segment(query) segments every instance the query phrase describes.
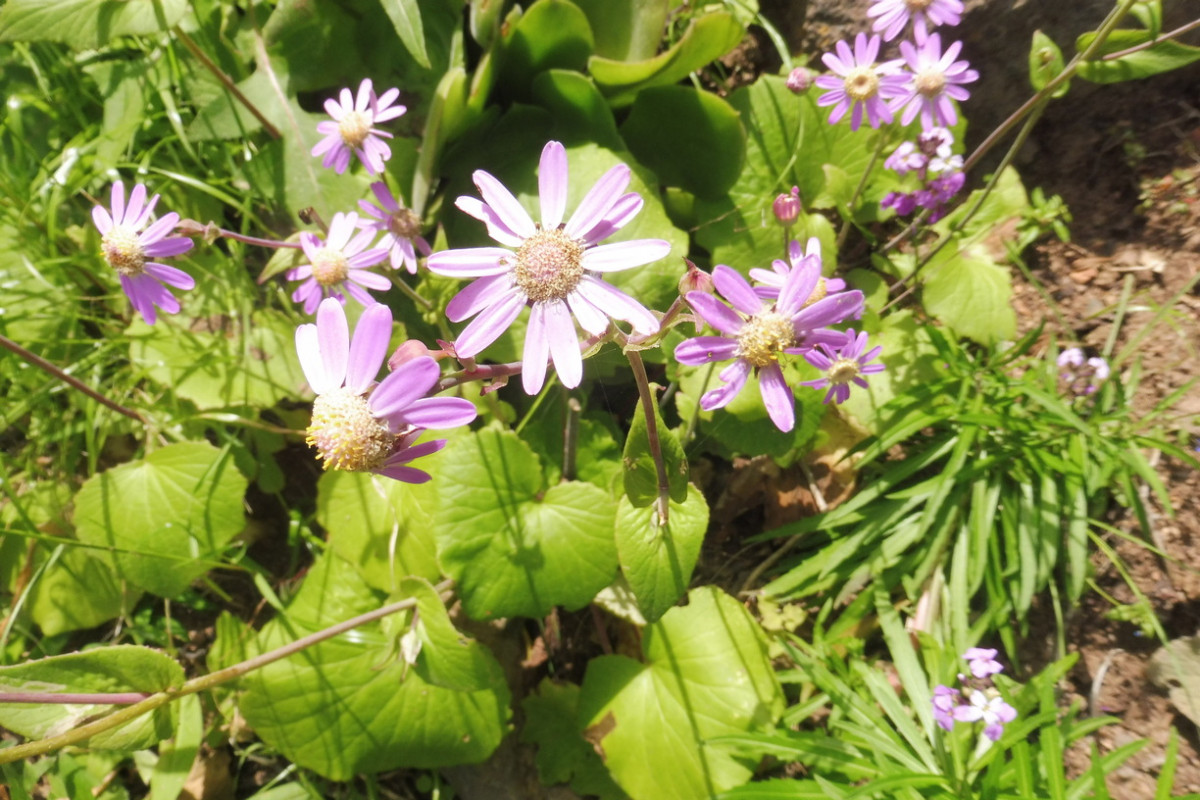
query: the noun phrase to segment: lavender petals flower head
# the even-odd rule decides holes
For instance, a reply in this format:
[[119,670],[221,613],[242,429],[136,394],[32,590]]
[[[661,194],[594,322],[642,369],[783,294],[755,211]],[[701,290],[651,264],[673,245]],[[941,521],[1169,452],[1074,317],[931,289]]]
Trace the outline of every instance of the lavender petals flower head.
[[932,698],[933,714],[936,723],[946,731],[952,730],[954,721],[954,708],[960,704],[961,697],[958,690],[944,685],[939,684],[934,690]]
[[1068,388],[1077,395],[1084,396],[1095,393],[1102,382],[1110,377],[1111,370],[1107,361],[1101,357],[1086,357],[1082,349],[1074,347],[1062,351],[1057,358],[1057,365],[1060,370],[1060,377],[1068,384]]
[[789,273],[797,269],[815,270],[818,279],[813,298],[818,299],[845,289],[845,281],[837,278],[825,278],[821,276],[823,267],[820,241],[815,237],[810,237],[803,251],[799,242],[795,240],[790,241],[788,248],[788,262],[778,259],[772,261],[772,269],[753,268],[749,269],[749,275],[757,284],[754,288],[755,293],[765,299],[777,299]]
[[907,41],[900,41],[900,51],[911,73],[903,94],[891,101],[891,112],[901,111],[900,124],[907,125],[920,115],[922,126],[926,129],[937,126],[953,126],[957,121],[957,115],[953,101],[965,101],[971,94],[961,85],[979,80],[979,73],[969,67],[969,62],[956,60],[963,43],[955,41],[942,53],[940,35],[933,34],[916,46]]
[[379,248],[367,249],[377,234],[372,228],[353,235],[359,219],[356,213],[334,213],[325,242],[312,232],[302,232],[300,241],[303,251],[310,261],[288,271],[286,279],[303,281],[292,293],[293,302],[303,302],[305,314],[314,314],[324,297],[334,297],[344,303],[344,292],[366,307],[376,302],[366,289],[385,290],[392,286],[386,277],[366,271],[370,267],[378,264],[388,257],[388,250]]
[[982,720],[985,724],[984,735],[993,742],[998,740],[1002,734],[1004,725],[1016,719],[1018,712],[993,690],[985,691],[976,689],[971,692],[967,703],[955,707],[953,713],[954,720],[958,722],[973,722]]
[[167,313],[177,313],[181,306],[166,285],[185,290],[194,288],[195,280],[182,270],[150,260],[181,255],[193,247],[192,239],[180,236],[169,236],[181,219],[176,212],[167,213],[145,228],[159,199],[158,193],[146,201],[147,188],[142,184],[136,184],[130,194],[127,205],[123,183],[116,180],[111,189],[111,212],[98,204],[92,211],[94,224],[102,236],[101,253],[107,263],[117,272],[122,288],[136,311],[141,314],[147,324],[154,325],[157,318],[156,307]]
[[441,375],[436,361],[426,356],[407,361],[377,384],[375,380],[386,355],[392,328],[392,313],[385,305],[373,304],[364,311],[351,339],[344,309],[338,300],[329,297],[319,304],[316,324],[303,324],[296,330],[296,347],[303,371],[316,395],[307,441],[315,449],[324,469],[370,472],[406,482],[421,483],[430,480],[429,474],[408,465],[415,459],[442,449],[445,439],[414,443],[426,429],[446,429],[468,424],[476,417],[475,405],[462,398],[427,397]]
[[829,117],[830,124],[837,124],[849,111],[851,115],[851,130],[858,130],[865,112],[870,126],[874,128],[893,120],[893,112],[889,105],[890,101],[904,94],[907,77],[899,73],[900,60],[876,63],[881,43],[878,35],[869,37],[860,32],[856,37],[853,51],[845,41],[839,41],[834,48],[836,52],[823,54],[822,60],[834,75],[820,75],[815,82],[818,87],[828,90],[816,100],[819,106],[834,106]]
[[356,155],[369,174],[383,173],[384,163],[392,154],[384,138],[391,138],[393,134],[374,128],[376,124],[397,118],[406,112],[406,106],[393,105],[399,95],[399,89],[389,89],[381,97],[375,94],[370,79],[363,79],[355,97],[347,87],[341,90],[339,100],[327,99],[324,108],[333,120],[318,122],[317,131],[325,136],[311,150],[311,156],[323,156],[322,167],[332,167],[340,175],[348,168],[352,155]]
[[395,197],[384,182],[374,182],[370,186],[378,201],[378,205],[365,200],[359,200],[359,206],[370,219],[363,219],[358,222],[359,227],[371,229],[384,234],[375,246],[389,251],[392,269],[406,268],[410,274],[416,274],[418,266],[418,253],[426,257],[432,252],[428,242],[420,236],[421,220],[413,211],[404,207]]
[[757,374],[760,392],[769,417],[781,431],[788,432],[794,427],[794,399],[778,361],[780,353],[799,355],[821,342],[841,344],[846,334],[826,328],[862,312],[863,294],[855,290],[814,300],[820,272],[809,269],[792,269],[774,304],[767,305],[740,274],[728,266],[718,265],[713,272],[714,286],[733,308],[705,292],[689,292],[685,298],[696,313],[723,335],[695,337],[678,344],[674,357],[681,363],[692,366],[733,359],[718,375],[725,385],[705,393],[700,400],[701,409],[710,410],[726,406],[744,387],[752,371]]
[[928,34],[929,28],[944,25],[954,26],[960,23],[964,7],[961,0],[876,0],[867,11],[868,17],[875,19],[871,29],[882,33],[884,41],[890,41],[897,38],[911,20],[917,41],[923,41]]
[[968,661],[970,672],[977,678],[984,678],[1003,671],[1003,667],[995,658],[998,652],[996,649],[972,647],[963,654],[963,658]]
[[804,354],[805,359],[814,366],[824,371],[825,375],[816,380],[799,382],[799,385],[818,389],[829,387],[823,401],[827,405],[832,398],[839,405],[850,398],[850,382],[863,388],[868,388],[868,383],[862,376],[884,371],[884,364],[868,364],[882,351],[879,345],[867,351],[868,337],[866,331],[856,334],[852,328],[846,331],[845,343],[836,350],[823,342]]
[[671,245],[663,239],[645,239],[598,244],[633,220],[644,204],[638,193],[626,192],[632,173],[623,163],[605,172],[564,223],[568,190],[568,162],[564,146],[552,140],[542,150],[538,174],[541,223],[535,223],[513,194],[489,173],[478,169],[472,177],[483,199],[463,195],[455,202],[459,209],[485,223],[490,236],[503,246],[440,251],[429,256],[427,267],[437,275],[476,279],[448,303],[447,316],[455,323],[474,316],[455,342],[456,353],[464,357],[475,356],[499,337],[528,305],[530,314],[523,350],[522,386],[527,393],[535,394],[543,387],[548,359],[552,361],[563,386],[573,388],[582,381],[582,357],[575,323],[597,337],[608,329],[610,318],[628,322],[637,333],[648,335],[658,331],[658,319],[640,304],[602,279],[602,273],[621,271],[657,261],[667,255]]

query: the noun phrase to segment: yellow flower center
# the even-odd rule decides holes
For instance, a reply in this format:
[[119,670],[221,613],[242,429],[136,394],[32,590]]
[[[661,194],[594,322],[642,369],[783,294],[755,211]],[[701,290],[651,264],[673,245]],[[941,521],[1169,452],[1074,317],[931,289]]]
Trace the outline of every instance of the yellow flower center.
[[327,247],[321,247],[312,258],[313,275],[318,284],[324,287],[334,286],[344,282],[348,275],[349,268],[348,261],[340,250]]
[[854,359],[842,358],[838,358],[827,371],[827,376],[829,381],[834,384],[847,384],[860,375],[860,367],[858,361]]
[[809,297],[805,302],[804,307],[808,307],[826,297],[827,293],[827,285],[825,279],[821,276]]
[[145,252],[141,246],[137,232],[125,225],[116,225],[103,235],[101,250],[105,259],[120,275],[131,276],[140,274],[144,271],[145,261]]
[[399,238],[412,239],[420,234],[420,219],[412,210],[405,208],[401,208],[391,214],[387,222],[387,228],[388,232]]
[[855,101],[865,101],[875,96],[879,86],[879,79],[872,64],[871,66],[859,66],[852,68],[844,78],[844,92]]
[[371,471],[382,467],[388,456],[393,452],[396,436],[390,433],[386,423],[377,419],[372,415],[365,396],[353,393],[350,389],[343,387],[318,396],[314,402],[311,422],[307,430],[307,443],[318,451],[317,457],[323,461],[322,468],[352,471]]
[[745,360],[755,367],[765,367],[777,360],[779,352],[795,344],[795,333],[789,318],[772,310],[758,313],[747,320],[738,335],[737,356]]
[[933,4],[933,0],[905,0],[905,5],[910,12],[918,12],[923,11]]
[[357,111],[351,111],[345,114],[338,126],[339,132],[345,144],[353,148],[360,148],[370,132],[371,124],[371,117],[367,114]]
[[946,85],[946,81],[944,73],[936,69],[927,69],[916,74],[914,78],[914,84],[918,92],[927,97],[934,97],[940,94]]
[[584,248],[560,229],[540,231],[526,240],[517,251],[514,275],[516,282],[530,301],[535,302],[563,299],[577,286],[584,274],[583,263]]

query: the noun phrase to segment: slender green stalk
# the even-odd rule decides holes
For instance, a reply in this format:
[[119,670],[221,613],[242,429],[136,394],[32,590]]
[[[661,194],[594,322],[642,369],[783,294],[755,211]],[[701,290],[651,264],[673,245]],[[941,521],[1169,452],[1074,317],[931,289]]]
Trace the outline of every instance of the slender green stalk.
[[885,135],[881,132],[876,133],[876,146],[872,153],[871,157],[862,174],[848,205],[847,213],[837,238],[837,246],[840,251],[847,237],[852,224],[853,210],[866,186],[872,171],[882,151],[886,141]]
[[272,138],[277,139],[281,138],[281,133],[249,99],[238,88],[232,79],[217,66],[186,32],[177,25],[173,30],[174,35],[205,68],[216,77],[223,87],[257,119]]
[[646,423],[647,439],[649,449],[655,464],[658,494],[656,503],[660,524],[664,526],[669,522],[669,504],[670,490],[657,427],[657,412],[656,405],[645,368],[639,352],[635,350],[627,350],[626,355],[631,365],[638,388]]
[[[203,691],[239,678],[249,673],[352,629],[415,606],[418,601],[414,598],[408,598],[366,613],[316,632],[276,649],[218,671],[189,680],[179,687],[172,687],[157,693],[95,721],[51,737],[0,750],[0,765],[50,753],[67,746],[80,744],[92,737],[138,718],[178,698]],[[453,582],[446,580],[434,587],[441,594],[447,593]]]

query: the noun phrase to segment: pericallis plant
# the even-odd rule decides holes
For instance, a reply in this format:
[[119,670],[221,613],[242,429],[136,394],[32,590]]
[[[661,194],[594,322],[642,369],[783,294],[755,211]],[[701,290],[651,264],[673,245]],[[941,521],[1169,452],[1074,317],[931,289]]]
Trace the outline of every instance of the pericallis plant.
[[[1008,271],[982,243],[1001,225],[1035,216],[1007,157],[963,202],[972,169],[1002,135],[1021,123],[1014,152],[1045,104],[1075,77],[1101,81],[1139,77],[1196,59],[1196,51],[1161,35],[1158,3],[1122,1],[1069,64],[1043,36],[1030,54],[1034,101],[965,159],[960,104],[977,78],[951,34],[963,11],[960,0],[877,0],[868,13],[873,28],[823,55],[821,76],[780,50],[784,71],[730,90],[720,62],[757,23],[779,40],[751,1],[688,5],[600,0],[255,2],[73,0],[59,10],[40,0],[10,0],[0,11],[0,57],[14,65],[0,158],[15,201],[0,206],[0,247],[59,256],[5,268],[15,302],[2,318],[4,347],[79,393],[52,397],[9,368],[7,377],[64,411],[54,452],[88,442],[68,515],[56,491],[37,492],[28,466],[9,475],[0,554],[25,571],[0,574],[14,593],[0,635],[1,725],[28,741],[3,744],[0,763],[11,786],[27,785],[19,760],[77,745],[126,753],[159,745],[148,776],[154,797],[177,794],[206,727],[197,692],[213,690],[220,718],[248,727],[270,750],[325,778],[481,763],[517,740],[534,746],[541,782],[611,799],[731,797],[757,773],[761,752],[715,742],[786,732],[788,701],[761,626],[740,597],[695,577],[710,517],[707,497],[689,478],[695,456],[766,456],[789,465],[827,442],[834,421],[877,434],[888,424],[887,403],[935,371],[930,325],[986,348],[1014,338]],[[160,649],[124,642],[67,653],[66,633],[129,618],[144,594],[184,603],[221,596],[226,571],[249,573],[272,615],[264,625],[222,611],[205,660],[186,669]],[[976,758],[985,759],[1017,712],[989,687],[923,690],[905,701],[934,741],[938,725],[986,721]],[[488,646],[497,629],[538,632],[550,658],[535,689],[514,684],[512,657]],[[570,668],[554,662],[557,615],[595,608],[595,656]],[[83,73],[91,96],[73,133],[36,94]],[[294,563],[280,576],[249,557],[273,506]],[[1058,362],[1089,395],[1110,373],[1074,349]],[[95,341],[100,356],[79,361],[78,341]],[[1131,12],[1145,30],[1115,28]]]

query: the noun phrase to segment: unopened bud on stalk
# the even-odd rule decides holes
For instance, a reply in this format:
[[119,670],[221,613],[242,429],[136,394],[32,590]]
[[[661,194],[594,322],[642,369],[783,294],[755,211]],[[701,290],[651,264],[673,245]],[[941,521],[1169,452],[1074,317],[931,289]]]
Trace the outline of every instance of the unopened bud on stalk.
[[793,186],[791,192],[778,195],[772,205],[773,212],[776,218],[783,226],[788,227],[795,223],[799,216],[801,209],[798,187]]
[[389,372],[395,371],[400,366],[417,358],[424,356],[430,356],[431,354],[427,347],[420,341],[410,339],[401,344],[388,359],[387,363]]
[[804,67],[796,67],[791,71],[786,80],[786,85],[789,90],[796,94],[801,94],[807,91],[813,85],[813,75],[811,71]]
[[710,294],[714,292],[712,276],[697,267],[693,262],[685,258],[687,269],[685,275],[681,277],[678,286],[680,294],[684,296],[690,291],[698,291]]

